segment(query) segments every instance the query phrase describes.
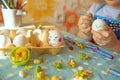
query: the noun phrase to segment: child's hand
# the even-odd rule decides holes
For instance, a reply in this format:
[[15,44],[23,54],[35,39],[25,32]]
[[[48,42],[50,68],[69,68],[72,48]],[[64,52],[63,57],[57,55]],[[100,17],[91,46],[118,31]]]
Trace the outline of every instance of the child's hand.
[[92,23],[90,21],[92,18],[92,14],[91,13],[81,16],[78,22],[79,30],[86,34],[90,33],[91,31],[91,27]]
[[120,45],[120,42],[117,38],[112,30],[108,27],[108,30],[101,30],[98,32],[97,32],[93,30],[91,31],[93,35],[93,38],[97,45],[98,44],[100,46],[104,47],[110,50],[112,50],[119,51],[115,49],[119,48],[118,45]]

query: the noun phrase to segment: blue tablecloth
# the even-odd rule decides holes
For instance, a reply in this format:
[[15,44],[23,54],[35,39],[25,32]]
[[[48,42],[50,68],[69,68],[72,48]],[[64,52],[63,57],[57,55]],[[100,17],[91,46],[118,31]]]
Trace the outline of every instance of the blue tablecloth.
[[[98,54],[97,54],[91,50],[87,48],[81,49],[76,46],[73,45],[74,50],[70,50],[67,45],[63,48],[62,48],[58,54],[58,55],[45,54],[43,55],[34,55],[34,53],[32,53],[31,59],[35,58],[34,59],[39,57],[40,56],[41,56],[48,62],[44,64],[39,64],[40,66],[48,68],[45,70],[45,74],[51,77],[55,75],[63,76],[64,80],[73,80],[73,75],[75,70],[76,70],[80,67],[89,68],[93,69],[93,73],[90,80],[120,80],[120,77],[116,76],[112,74],[108,73],[105,72],[107,68],[111,68],[117,70],[115,71],[120,71],[120,54],[119,54],[115,52],[110,51],[100,48],[103,50],[114,56],[114,59],[112,60],[105,58],[105,57]],[[38,79],[34,78],[35,70],[35,64],[33,64],[31,69],[25,71],[31,76],[26,77],[28,78],[23,78],[19,77],[19,71],[24,69],[26,67],[22,66],[16,66],[11,64],[9,60],[10,59],[5,59],[7,60],[0,60],[0,80],[36,80]],[[86,43],[91,43],[82,39],[78,38],[71,34],[63,31],[62,33],[64,37],[66,37],[68,36],[73,39],[79,42]],[[62,61],[62,66],[63,66],[62,70],[58,71],[53,65],[54,62],[59,59],[63,60]],[[67,63],[71,56],[72,57],[76,60],[77,66],[75,68],[71,68],[71,67],[67,65]],[[91,60],[83,60],[79,58],[79,57],[81,53],[84,53],[91,57]]]

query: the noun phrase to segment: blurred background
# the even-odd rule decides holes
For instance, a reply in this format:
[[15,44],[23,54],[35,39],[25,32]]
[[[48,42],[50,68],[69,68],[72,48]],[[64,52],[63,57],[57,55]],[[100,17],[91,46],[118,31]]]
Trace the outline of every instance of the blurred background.
[[[78,30],[77,25],[79,17],[79,14],[82,13],[86,13],[86,12],[90,7],[96,0],[26,0],[28,1],[26,5],[23,9],[26,10],[27,14],[22,17],[22,24],[25,25],[29,25],[33,24],[37,26],[37,25],[41,24],[45,25],[47,24],[51,24],[55,25],[62,30],[69,32],[73,34],[76,34],[77,30]],[[3,20],[1,10],[0,13],[0,23],[3,24]]]

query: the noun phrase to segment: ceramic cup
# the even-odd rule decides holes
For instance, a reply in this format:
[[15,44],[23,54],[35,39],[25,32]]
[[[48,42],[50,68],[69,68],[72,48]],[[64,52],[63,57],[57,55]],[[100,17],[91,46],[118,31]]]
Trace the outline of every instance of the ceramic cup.
[[2,13],[4,22],[4,26],[8,28],[11,28],[20,27],[22,23],[22,16],[24,13],[24,11],[23,10],[11,9],[2,9]]

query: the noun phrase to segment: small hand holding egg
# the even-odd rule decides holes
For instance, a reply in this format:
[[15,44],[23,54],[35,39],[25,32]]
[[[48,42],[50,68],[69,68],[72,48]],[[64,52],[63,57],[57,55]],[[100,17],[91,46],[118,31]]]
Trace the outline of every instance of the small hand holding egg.
[[108,49],[111,50],[115,50],[116,52],[116,47],[115,49],[116,45],[120,44],[119,43],[119,40],[117,38],[115,34],[111,29],[109,26],[107,26],[105,22],[101,19],[97,19],[93,22],[92,26],[92,30],[93,38],[96,44],[98,44],[98,45]]
[[[92,30],[93,38],[96,43],[101,46],[103,45],[105,41],[107,41],[107,40],[106,36],[107,37],[110,35],[106,32],[108,32],[107,29],[108,29],[107,24],[103,21],[105,20],[100,19],[96,19],[93,23],[92,26]],[[106,40],[103,40],[105,39],[106,37]]]

